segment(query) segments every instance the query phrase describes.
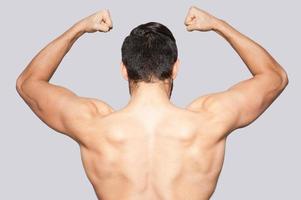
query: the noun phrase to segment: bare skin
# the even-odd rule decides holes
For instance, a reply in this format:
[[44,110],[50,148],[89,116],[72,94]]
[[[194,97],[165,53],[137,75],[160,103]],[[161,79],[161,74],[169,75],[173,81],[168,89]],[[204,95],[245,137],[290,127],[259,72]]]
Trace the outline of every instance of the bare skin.
[[[168,82],[158,81],[154,83],[139,83],[138,88],[132,88],[131,99],[125,107],[117,111],[103,101],[92,98],[79,97],[68,89],[48,83],[60,62],[76,40],[84,33],[101,32],[109,32],[113,26],[108,10],[103,10],[81,20],[39,52],[17,79],[17,90],[20,95],[36,115],[51,128],[72,138],[79,144],[83,165],[88,178],[91,182],[99,199],[106,200],[208,200],[214,192],[223,164],[226,140],[227,136],[236,129],[245,127],[258,118],[272,103],[280,94],[288,84],[288,78],[286,72],[274,59],[269,53],[258,44],[242,34],[225,22],[198,8],[190,7],[185,22],[188,31],[214,31],[226,39],[242,59],[252,74],[252,78],[240,82],[223,92],[204,95],[196,99],[184,108],[177,107],[170,100],[171,87]],[[173,78],[175,80],[179,65],[178,60],[173,67]],[[125,67],[121,62],[121,71],[123,76],[127,81],[127,73]]]

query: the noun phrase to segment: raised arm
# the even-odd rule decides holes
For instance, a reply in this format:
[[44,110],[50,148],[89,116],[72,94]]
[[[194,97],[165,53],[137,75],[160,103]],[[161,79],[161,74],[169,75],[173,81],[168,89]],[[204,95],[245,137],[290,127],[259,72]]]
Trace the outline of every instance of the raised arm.
[[227,40],[241,58],[248,68],[253,77],[242,81],[236,84],[225,91],[206,95],[198,98],[187,107],[192,110],[197,111],[204,109],[208,110],[214,114],[216,121],[224,127],[229,133],[235,129],[244,127],[248,125],[260,116],[272,103],[280,94],[288,84],[288,78],[286,72],[274,58],[262,47],[254,41],[236,30],[226,22],[217,18],[206,12],[196,7],[191,7],[185,21],[188,31],[192,31],[196,30],[201,31],[208,31],[213,30]]
[[42,49],[32,60],[18,78],[16,84],[17,91],[27,104],[37,116],[51,128],[67,135],[79,142],[83,136],[81,130],[85,129],[88,122],[96,115],[104,115],[113,110],[109,105],[99,100],[81,97],[78,96],[66,88],[49,83],[49,81],[64,57],[77,39],[85,33],[89,32],[90,33],[98,31],[103,32],[107,32],[112,28],[112,24],[108,10],[103,10],[81,20],[75,24],[69,29]]

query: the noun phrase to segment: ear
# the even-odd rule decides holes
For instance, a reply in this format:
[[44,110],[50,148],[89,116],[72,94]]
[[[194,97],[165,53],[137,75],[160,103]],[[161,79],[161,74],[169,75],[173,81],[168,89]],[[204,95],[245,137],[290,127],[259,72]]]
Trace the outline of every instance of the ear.
[[177,75],[179,68],[180,62],[178,58],[174,64],[172,72],[172,79],[175,79]]
[[124,79],[128,81],[128,77],[127,70],[123,62],[122,63],[121,61],[120,66],[121,73]]

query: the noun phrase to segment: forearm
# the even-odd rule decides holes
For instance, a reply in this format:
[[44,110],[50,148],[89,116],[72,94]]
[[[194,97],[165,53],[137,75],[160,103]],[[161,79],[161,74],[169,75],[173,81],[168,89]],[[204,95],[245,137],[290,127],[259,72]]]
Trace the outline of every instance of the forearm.
[[286,75],[285,71],[275,59],[261,46],[251,39],[239,32],[226,22],[222,20],[216,20],[215,27],[213,30],[226,39],[238,54],[247,66],[252,75],[256,75],[258,74],[275,72],[275,74],[282,77]]
[[79,24],[75,24],[69,29],[61,35],[51,42],[38,53],[32,60],[19,77],[19,83],[29,79],[43,81],[49,81],[61,62],[64,57],[70,49],[74,43],[84,32]]

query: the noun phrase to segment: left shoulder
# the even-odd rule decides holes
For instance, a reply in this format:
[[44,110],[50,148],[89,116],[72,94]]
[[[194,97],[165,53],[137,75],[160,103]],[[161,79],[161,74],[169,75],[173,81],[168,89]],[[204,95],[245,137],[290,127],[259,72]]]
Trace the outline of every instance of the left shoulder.
[[72,112],[69,108],[70,113],[65,115],[67,116],[63,119],[66,129],[65,134],[69,136],[79,143],[85,146],[90,139],[90,133],[94,132],[96,127],[98,130],[98,120],[114,112],[114,109],[109,105],[103,101],[95,98],[89,98],[81,97],[81,103],[75,107],[74,106]]
[[90,98],[89,101],[94,105],[96,109],[98,114],[101,115],[107,115],[113,113],[115,110],[110,105],[103,101],[95,98]]

